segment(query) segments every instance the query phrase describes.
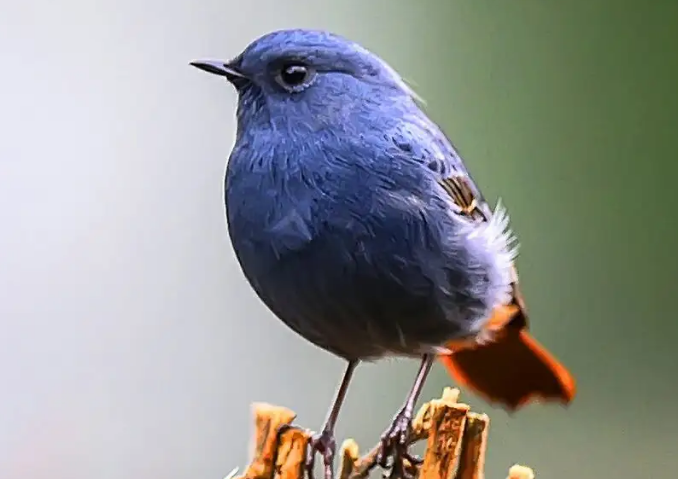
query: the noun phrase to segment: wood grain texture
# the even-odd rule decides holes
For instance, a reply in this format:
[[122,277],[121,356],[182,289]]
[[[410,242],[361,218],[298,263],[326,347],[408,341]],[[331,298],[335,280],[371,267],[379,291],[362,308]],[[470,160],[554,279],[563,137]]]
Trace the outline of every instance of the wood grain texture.
[[[487,415],[471,412],[469,406],[459,402],[459,389],[445,388],[441,397],[429,401],[420,408],[413,421],[411,443],[426,440],[427,445],[421,466],[409,464],[408,469],[416,479],[484,479],[484,467],[490,419]],[[296,416],[294,412],[286,408],[265,403],[255,403],[252,408],[255,426],[252,438],[250,463],[242,475],[231,474],[228,479],[305,479],[304,467],[308,442],[312,431],[294,426],[278,434],[279,429],[283,426],[292,424]],[[379,447],[378,443],[362,456],[358,445],[353,439],[346,439],[337,453],[338,471],[337,479],[366,479],[377,466],[376,460]],[[529,467],[515,465],[510,468],[506,479],[534,479],[534,473]]]

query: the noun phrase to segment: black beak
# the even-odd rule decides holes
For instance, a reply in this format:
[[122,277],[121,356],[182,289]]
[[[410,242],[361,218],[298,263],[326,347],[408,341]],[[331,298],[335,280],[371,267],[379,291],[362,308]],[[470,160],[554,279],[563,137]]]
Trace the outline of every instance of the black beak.
[[244,80],[247,80],[247,76],[243,74],[240,70],[231,63],[215,60],[198,60],[189,62],[191,65],[199,69],[215,75],[224,76],[230,82],[235,84]]

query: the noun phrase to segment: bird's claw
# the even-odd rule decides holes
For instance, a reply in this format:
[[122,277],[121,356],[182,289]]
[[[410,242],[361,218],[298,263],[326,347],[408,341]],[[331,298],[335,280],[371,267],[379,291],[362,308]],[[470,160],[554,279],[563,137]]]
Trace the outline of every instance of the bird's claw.
[[[412,413],[404,408],[394,418],[389,428],[382,434],[380,442],[380,449],[377,455],[376,462],[382,469],[390,469],[389,478],[393,479],[397,477],[408,479],[413,476],[409,471],[411,468],[404,461],[410,462],[410,466],[419,465],[424,461],[422,459],[410,453],[408,449],[412,433]],[[391,463],[389,464],[388,458],[391,458]]]
[[[311,436],[308,441],[305,465],[306,472],[308,479],[314,479],[315,454],[320,453],[323,459],[324,473],[324,479],[333,479],[333,463],[336,450],[336,443],[333,432],[326,430]],[[301,430],[297,425],[285,424],[278,428],[277,436],[280,443],[280,436],[285,432],[292,429]]]
[[336,450],[336,442],[333,433],[327,430],[323,431],[312,436],[309,440],[306,461],[306,467],[308,478],[313,479],[314,477],[313,471],[315,463],[315,453],[320,453],[323,459],[324,473],[324,479],[333,479],[333,463]]

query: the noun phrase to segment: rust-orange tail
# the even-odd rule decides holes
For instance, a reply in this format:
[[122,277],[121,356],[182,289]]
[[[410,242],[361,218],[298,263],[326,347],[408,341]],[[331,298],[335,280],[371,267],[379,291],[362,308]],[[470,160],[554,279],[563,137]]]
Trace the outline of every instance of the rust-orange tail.
[[451,355],[440,356],[439,360],[444,364],[453,378],[461,385],[469,388],[489,401],[500,403],[510,410],[514,410],[535,399],[541,399],[547,401],[560,401],[567,404],[572,401],[576,393],[575,380],[566,368],[530,335],[522,323],[515,327],[509,323],[499,334],[496,341],[470,348],[459,350]]
[[[476,341],[454,341],[447,345],[452,355],[441,355],[440,359],[457,382],[468,387],[488,400],[500,403],[512,411],[533,399],[540,399],[548,401],[559,400],[565,403],[571,402],[576,393],[575,381],[570,372],[527,332],[528,321],[523,298],[518,286],[518,275],[514,265],[512,272],[513,276],[513,297],[510,303],[497,308],[486,323],[484,328],[494,340],[480,344]],[[446,179],[441,184],[461,209],[461,214],[480,221],[489,221],[490,215],[488,206],[479,207],[477,194],[469,177],[456,175]]]

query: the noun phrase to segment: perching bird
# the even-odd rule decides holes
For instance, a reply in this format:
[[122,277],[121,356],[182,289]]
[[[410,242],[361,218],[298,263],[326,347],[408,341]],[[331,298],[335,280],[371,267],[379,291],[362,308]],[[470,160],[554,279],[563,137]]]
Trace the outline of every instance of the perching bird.
[[323,428],[311,441],[308,467],[312,468],[315,451],[323,454],[326,476],[332,476],[335,423],[356,364],[389,356],[404,356],[422,359],[416,380],[400,412],[382,436],[381,465],[391,456],[394,470],[408,454],[406,446],[416,399],[435,358],[440,359],[457,382],[512,411],[535,397],[569,403],[575,396],[575,382],[567,370],[528,334],[525,309],[514,264],[516,246],[505,209],[498,203],[493,212],[473,181],[456,149],[419,107],[416,96],[390,66],[374,54],[348,39],[323,31],[294,29],[274,32],[257,39],[232,61],[194,61],[191,65],[226,78],[238,91],[237,136],[227,167],[225,183],[226,214],[231,242],[245,277],[267,307],[289,327],[314,344],[346,360],[348,366]]

